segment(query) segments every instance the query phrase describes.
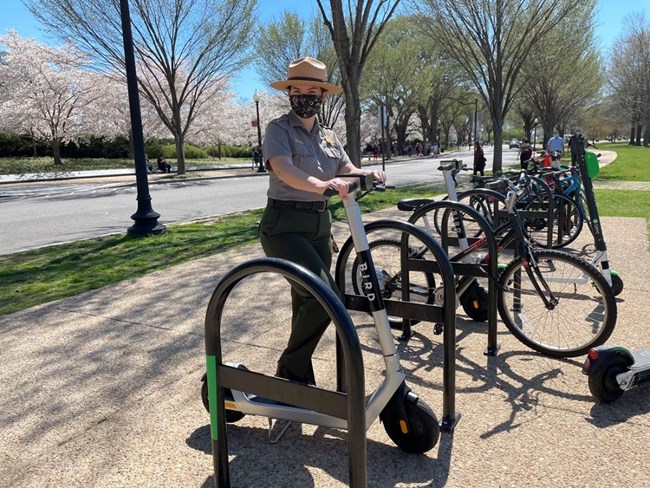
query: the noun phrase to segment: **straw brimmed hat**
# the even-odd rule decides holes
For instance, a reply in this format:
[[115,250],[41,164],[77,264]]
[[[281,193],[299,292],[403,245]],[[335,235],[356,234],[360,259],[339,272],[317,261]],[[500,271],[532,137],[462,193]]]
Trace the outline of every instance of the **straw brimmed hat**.
[[273,82],[270,86],[277,89],[284,90],[288,89],[290,86],[301,85],[320,87],[331,93],[336,94],[344,92],[342,88],[327,82],[327,69],[325,64],[314,58],[308,57],[304,57],[289,63],[288,70],[287,80]]

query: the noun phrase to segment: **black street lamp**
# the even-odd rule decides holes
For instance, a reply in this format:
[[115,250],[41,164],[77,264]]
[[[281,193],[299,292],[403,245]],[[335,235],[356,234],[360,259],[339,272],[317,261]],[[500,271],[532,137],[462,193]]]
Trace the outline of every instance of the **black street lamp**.
[[259,173],[266,172],[264,165],[264,159],[261,148],[262,148],[262,140],[260,122],[259,109],[260,95],[257,89],[254,93],[253,97],[256,107],[256,120],[258,139],[259,157],[258,161],[259,165],[257,172]]
[[132,235],[143,235],[160,233],[165,230],[165,226],[158,222],[159,214],[152,209],[151,198],[148,187],[147,170],[145,158],[145,153],[137,79],[128,0],[120,0],[121,18],[125,56],[125,61],[133,145],[135,156],[135,163],[138,210],[130,217],[136,222],[126,231]]
[[474,143],[478,142],[478,138],[477,134],[478,130],[478,118],[477,120],[478,115],[477,112],[478,102],[477,98],[475,98],[474,103],[475,107],[474,108]]

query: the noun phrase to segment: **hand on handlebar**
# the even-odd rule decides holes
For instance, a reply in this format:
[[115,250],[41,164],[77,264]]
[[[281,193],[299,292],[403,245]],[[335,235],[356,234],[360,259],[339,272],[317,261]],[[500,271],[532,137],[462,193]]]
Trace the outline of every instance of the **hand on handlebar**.
[[372,170],[370,174],[372,175],[373,179],[374,182],[379,184],[382,186],[384,186],[386,182],[387,177],[385,172],[382,170]]
[[352,191],[358,187],[357,183],[347,181],[339,177],[336,177],[326,182],[327,186],[326,190],[322,193],[326,196],[330,197],[336,195],[343,197],[347,196],[348,193]]

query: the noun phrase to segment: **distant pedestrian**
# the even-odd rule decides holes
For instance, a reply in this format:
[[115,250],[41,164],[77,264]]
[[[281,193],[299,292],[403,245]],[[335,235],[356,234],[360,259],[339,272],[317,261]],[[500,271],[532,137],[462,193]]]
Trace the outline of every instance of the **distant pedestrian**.
[[568,143],[571,155],[571,165],[575,166],[577,163],[578,154],[580,145],[584,145],[584,139],[581,133],[580,128],[576,128],[574,134],[570,138]]
[[483,149],[480,143],[476,141],[474,147],[473,175],[477,175],[478,172],[482,176],[484,176],[484,170],[486,166],[486,160]]
[[527,171],[529,162],[532,157],[532,146],[527,138],[523,138],[523,139],[519,147],[518,152],[520,160],[521,168]]
[[563,155],[564,149],[564,139],[559,135],[559,131],[555,129],[553,137],[548,139],[546,150],[551,159],[553,168],[560,169],[560,160]]

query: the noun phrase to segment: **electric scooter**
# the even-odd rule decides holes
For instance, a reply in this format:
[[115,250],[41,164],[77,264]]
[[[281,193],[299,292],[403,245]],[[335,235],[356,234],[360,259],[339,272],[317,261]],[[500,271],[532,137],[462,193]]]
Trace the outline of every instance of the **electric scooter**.
[[[396,445],[406,452],[423,453],[433,448],[438,440],[441,428],[431,408],[408,388],[393,337],[369,250],[368,242],[356,197],[355,190],[368,191],[382,188],[374,185],[371,176],[348,174],[340,177],[359,177],[360,184],[350,183],[350,193],[343,200],[356,251],[364,269],[363,284],[372,314],[385,364],[386,372],[383,382],[365,403],[365,424],[366,431],[379,416],[387,433]],[[273,429],[271,419],[305,423],[345,430],[348,426],[347,420],[305,408],[247,393],[243,384],[242,391],[234,388],[224,388],[225,422],[235,422],[247,415],[257,415],[269,418],[269,435]],[[409,224],[399,223],[410,233],[427,245],[433,254],[444,256],[443,250],[425,231]],[[201,394],[205,408],[210,412],[211,405],[218,405],[216,397],[208,392],[210,382],[207,374],[202,377],[203,384]],[[444,270],[448,273],[442,281],[453,286],[453,275],[450,263]],[[444,325],[455,329],[455,308],[451,307],[452,323]],[[246,370],[244,365],[237,363],[227,363],[231,368]],[[223,299],[213,295],[208,310],[218,307],[212,303]],[[289,424],[270,442],[277,443]],[[300,385],[302,389],[319,390],[316,386]],[[273,381],[294,383],[284,379],[274,377]],[[446,298],[453,304],[453,290]],[[324,195],[330,196],[336,193],[330,188]],[[443,428],[452,429],[451,422],[445,426],[443,421]]]
[[624,392],[637,386],[650,378],[650,347],[634,351],[630,351],[624,347],[613,345],[602,345],[590,350],[581,371],[589,377],[589,387],[590,391],[597,401],[603,403],[611,403],[621,397]]

